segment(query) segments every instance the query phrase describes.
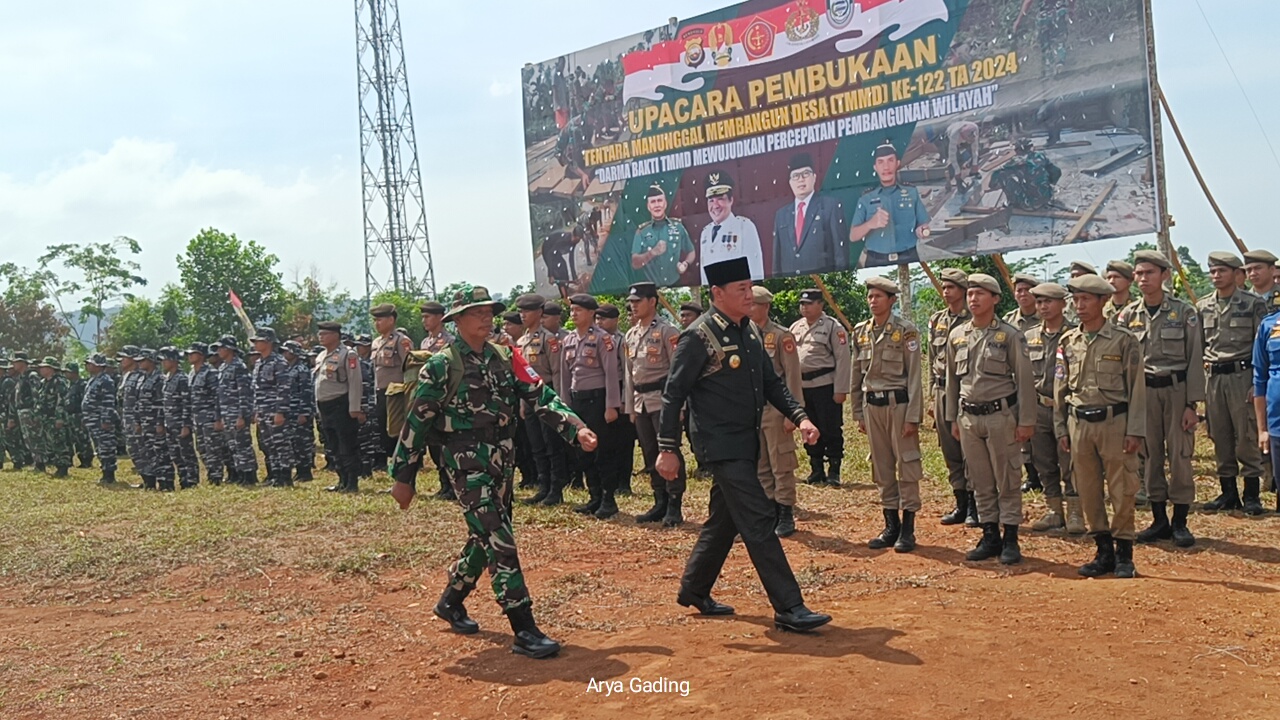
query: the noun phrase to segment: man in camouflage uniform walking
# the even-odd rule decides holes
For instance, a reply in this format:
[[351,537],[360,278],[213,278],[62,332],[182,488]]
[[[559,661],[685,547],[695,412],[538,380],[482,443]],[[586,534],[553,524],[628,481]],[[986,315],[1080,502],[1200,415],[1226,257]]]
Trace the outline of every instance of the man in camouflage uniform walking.
[[72,460],[70,429],[71,419],[67,411],[67,399],[69,384],[62,374],[63,370],[56,358],[46,356],[39,366],[41,380],[35,391],[35,412],[41,419],[41,452],[45,462],[56,467],[54,477],[67,477]]
[[143,485],[146,489],[173,490],[174,472],[168,453],[163,425],[164,399],[164,378],[156,367],[157,361],[156,351],[149,348],[142,348],[134,359],[138,363],[137,400],[134,409],[139,455],[134,455],[135,464],[141,463],[145,470],[143,474]]
[[86,385],[81,404],[81,421],[90,436],[103,472],[98,483],[105,485],[115,484],[117,441],[116,431],[120,422],[116,408],[116,385],[111,375],[103,371],[107,363],[105,356],[99,353],[87,359],[85,365],[90,377]]
[[191,395],[191,420],[195,438],[195,446],[208,478],[213,485],[221,485],[224,475],[224,467],[229,465],[224,433],[214,428],[219,423],[218,404],[218,373],[205,362],[210,349],[205,343],[195,342],[186,350],[191,369],[187,377]]
[[240,352],[237,339],[227,334],[217,341],[218,354],[223,363],[219,371],[217,385],[219,419],[213,429],[223,433],[226,445],[226,454],[232,464],[228,481],[242,485],[252,485],[256,483],[257,463],[253,448],[250,427],[254,410],[252,380],[247,369],[239,356]]
[[470,538],[451,570],[450,582],[433,613],[450,622],[455,633],[477,633],[478,625],[468,617],[463,603],[487,565],[494,590],[515,634],[513,652],[540,659],[558,653],[560,646],[537,629],[531,610],[531,601],[520,567],[512,526],[507,492],[513,477],[515,423],[520,400],[533,402],[536,418],[555,427],[566,441],[576,440],[588,452],[596,447],[596,436],[530,369],[519,354],[486,342],[495,314],[504,310],[482,286],[460,289],[446,318],[455,321],[459,338],[446,351],[433,355],[423,367],[411,407],[394,452],[390,471],[397,480],[392,493],[403,509],[413,501],[415,475],[420,468],[429,435],[442,441],[442,457],[464,513]]
[[13,360],[15,385],[12,399],[15,417],[15,426],[19,428],[34,469],[42,473],[45,469],[45,460],[42,448],[42,416],[35,412],[36,398],[36,389],[39,383],[39,378],[31,368],[27,353],[17,352]]
[[290,429],[287,424],[291,411],[290,393],[293,381],[293,377],[286,362],[278,351],[278,340],[273,327],[259,327],[251,340],[261,356],[253,371],[254,409],[259,440],[262,446],[268,474],[265,484],[270,487],[292,487],[292,470],[295,463]]
[[312,481],[315,455],[315,437],[314,422],[315,392],[309,365],[301,345],[295,341],[287,341],[282,346],[291,377],[290,408],[287,423],[297,473],[296,480],[300,482]]
[[188,376],[179,369],[181,352],[175,347],[162,348],[161,353],[164,374],[163,389],[163,422],[169,461],[176,468],[180,487],[184,489],[195,487],[199,482],[199,469],[193,441],[192,399]]
[[79,365],[74,362],[67,362],[63,369],[69,385],[66,404],[70,422],[69,429],[69,440],[75,455],[79,458],[79,468],[91,468],[94,453],[89,434],[82,421],[81,408],[86,386],[86,382],[80,374]]

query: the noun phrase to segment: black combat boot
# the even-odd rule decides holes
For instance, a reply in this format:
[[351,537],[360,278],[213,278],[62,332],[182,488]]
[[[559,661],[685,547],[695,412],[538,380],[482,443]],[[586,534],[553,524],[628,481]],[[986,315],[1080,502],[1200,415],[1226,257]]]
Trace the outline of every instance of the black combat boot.
[[889,548],[897,541],[901,530],[901,525],[897,510],[887,509],[883,509],[882,512],[885,521],[885,525],[881,533],[877,536],[868,541],[868,547],[876,550]]
[[1099,577],[1114,572],[1116,568],[1116,557],[1112,534],[1102,532],[1094,537],[1097,549],[1094,559],[1090,562],[1083,565],[1078,569],[1078,574],[1085,577]]
[[978,516],[975,493],[969,490],[968,495],[968,512],[965,523],[965,527],[976,528],[981,526]]
[[1153,522],[1151,526],[1137,534],[1136,539],[1137,543],[1151,543],[1159,540],[1172,538],[1172,528],[1169,522],[1166,510],[1167,506],[1166,502],[1158,502],[1152,501],[1150,504],[1153,516]]
[[841,483],[840,478],[840,473],[842,460],[838,458],[829,460],[829,469],[826,478],[826,485],[833,487],[840,487]]
[[1136,570],[1133,561],[1133,542],[1129,540],[1124,540],[1118,539],[1115,541],[1116,547],[1115,577],[1125,579],[1136,577]]
[[466,635],[474,634],[479,631],[479,625],[469,617],[463,603],[472,588],[458,590],[448,586],[433,610],[433,614],[449,623],[453,632]]
[[775,533],[778,537],[783,538],[793,535],[797,530],[794,518],[794,508],[791,506],[778,504],[776,518]]
[[311,467],[303,465],[296,468],[296,482],[308,482],[314,479]]
[[684,521],[682,510],[682,493],[669,493],[666,512],[663,518],[663,527],[676,527],[682,524]]
[[1190,504],[1174,504],[1173,509],[1172,531],[1171,532],[1174,544],[1178,547],[1186,548],[1195,545],[1195,538],[1187,526],[1187,519],[1190,507]]
[[968,513],[968,502],[969,496],[967,492],[963,491],[953,491],[956,504],[955,509],[948,513],[943,515],[940,521],[942,525],[951,525],[960,524],[964,522]]
[[[1221,494],[1213,500],[1202,505],[1202,510],[1208,512],[1227,511],[1240,509],[1241,505],[1236,478],[1232,477],[1219,478]],[[1248,482],[1246,478],[1246,487]]]
[[276,471],[275,476],[275,487],[293,487],[292,468],[286,466]]
[[69,476],[68,470],[69,470],[68,466],[60,465],[56,467],[53,477],[58,478],[65,478]]
[[92,468],[93,464],[91,459],[86,460],[82,458],[78,466],[78,467],[82,469],[87,469]]
[[998,523],[990,522],[981,525],[983,531],[981,539],[975,548],[967,553],[965,557],[966,561],[981,561],[997,557],[1002,553],[1002,546],[999,527]]
[[587,503],[573,507],[575,513],[586,515],[592,515],[600,508],[602,501],[602,493],[598,485],[592,483],[588,490],[589,494],[589,499]]
[[895,553],[908,553],[913,551],[916,546],[916,542],[914,531],[915,512],[906,510],[902,510],[902,516],[901,529],[897,541],[894,546]]
[[823,485],[826,481],[826,475],[823,468],[823,459],[819,457],[810,456],[810,460],[812,469],[810,474],[806,478],[805,482],[810,485]]
[[564,503],[563,490],[568,480],[553,479],[552,486],[549,493],[540,503],[543,507],[552,507]]
[[538,491],[532,496],[521,501],[524,505],[535,505],[541,503],[551,492],[551,481],[550,476],[539,477],[538,486]]
[[116,483],[115,473],[114,470],[104,470],[102,476],[98,481],[100,485],[109,486]]
[[1246,515],[1255,516],[1262,515],[1265,511],[1260,501],[1260,487],[1261,483],[1259,478],[1245,478],[1244,485],[1243,508]]
[[457,500],[457,496],[451,483],[443,471],[438,471],[438,475],[440,483],[440,490],[432,496],[438,500],[448,501],[452,502]]
[[557,654],[561,648],[559,643],[549,638],[537,628],[529,604],[505,611],[510,622],[515,638],[512,648],[513,653],[536,659],[544,658]]
[[357,494],[359,491],[359,483],[360,479],[357,473],[354,472],[346,475],[345,480],[342,484],[341,492],[349,494]]
[[640,515],[636,516],[636,523],[654,523],[659,522],[665,517],[668,504],[668,494],[665,489],[654,489],[654,504],[650,510]]
[[46,472],[46,466],[44,462],[38,461],[33,465],[33,469],[38,472]]
[[1005,565],[1011,565],[1021,563],[1022,557],[1018,540],[1018,534],[1019,526],[1016,524],[1004,524],[1004,532],[1003,545],[999,557],[1000,562]]
[[158,481],[157,485],[159,490],[163,492],[173,492],[175,489],[173,478],[166,478]]
[[608,519],[619,513],[619,509],[616,503],[615,492],[611,490],[602,491],[600,505],[593,514],[595,518],[602,520]]
[[155,477],[147,474],[145,474],[141,476],[142,478],[142,488],[149,490],[153,490],[157,489],[157,483]]
[[1026,494],[1035,491],[1043,491],[1043,486],[1039,477],[1038,471],[1032,463],[1025,463],[1024,467],[1027,479],[1021,486],[1021,493]]

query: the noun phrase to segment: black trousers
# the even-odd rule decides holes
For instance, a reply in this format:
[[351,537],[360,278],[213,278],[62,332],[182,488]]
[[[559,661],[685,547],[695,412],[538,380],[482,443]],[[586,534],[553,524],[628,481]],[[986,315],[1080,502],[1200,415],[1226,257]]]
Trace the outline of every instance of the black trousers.
[[622,410],[619,410],[619,418],[612,424],[615,435],[615,449],[612,455],[614,462],[614,472],[618,488],[630,488],[632,475],[634,474],[634,460],[637,441],[637,429],[630,419],[629,415]]
[[803,397],[806,413],[820,432],[820,437],[817,443],[805,446],[811,461],[825,459],[833,461],[842,460],[844,453],[843,422],[843,405],[836,403],[834,399],[834,384],[803,389]]
[[688,561],[680,584],[683,592],[699,597],[709,596],[736,537],[740,535],[775,611],[784,612],[803,603],[801,591],[783,550],[781,542],[774,532],[776,520],[774,503],[767,496],[757,476],[757,462],[745,460],[727,460],[707,463],[706,467],[713,473],[713,483],[710,494],[708,516]]
[[598,437],[598,443],[595,452],[576,451],[578,469],[585,473],[588,489],[594,494],[602,492],[613,493],[617,487],[617,462],[614,456],[617,451],[617,434],[614,423],[606,423],[605,418],[605,390],[571,393],[570,407]]
[[356,484],[360,471],[359,445],[358,438],[359,422],[350,416],[347,397],[343,396],[334,400],[318,402],[322,430],[324,434],[326,448],[333,448],[340,482],[344,484]]
[[660,428],[660,412],[645,412],[637,414],[634,426],[645,464],[645,472],[649,474],[651,487],[656,491],[664,490],[670,493],[683,493],[686,488],[686,472],[685,461],[682,453],[676,453],[679,463],[679,473],[676,480],[668,482],[658,474],[655,468],[659,452],[658,439]]

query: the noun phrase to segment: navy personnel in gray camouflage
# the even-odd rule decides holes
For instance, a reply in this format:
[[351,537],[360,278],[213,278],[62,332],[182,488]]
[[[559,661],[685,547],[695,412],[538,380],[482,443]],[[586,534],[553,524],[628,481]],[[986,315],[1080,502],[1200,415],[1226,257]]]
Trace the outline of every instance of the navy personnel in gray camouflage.
[[164,400],[163,395],[163,379],[156,366],[157,360],[155,350],[142,347],[134,357],[139,366],[139,375],[135,413],[136,430],[139,435],[139,450],[141,457],[134,455],[135,466],[141,461],[144,488],[169,491],[174,490],[173,469],[168,456],[163,427]]
[[204,342],[194,342],[187,348],[187,357],[191,367],[188,378],[191,395],[192,424],[199,458],[204,464],[207,477],[212,484],[221,485],[224,475],[224,467],[231,465],[226,452],[225,432],[215,429],[219,421],[218,398],[218,373],[205,362],[210,350]]
[[180,371],[179,365],[181,354],[176,347],[165,347],[160,352],[164,375],[163,388],[163,412],[162,416],[168,460],[176,468],[180,487],[184,489],[195,487],[199,482],[199,468],[193,441],[193,425],[190,387],[188,377]]
[[278,340],[273,328],[263,326],[256,329],[256,334],[251,340],[261,357],[253,371],[254,411],[259,441],[263,448],[268,475],[264,484],[269,487],[292,487],[293,448],[287,423],[291,412],[290,392],[292,388],[292,375],[285,360],[278,351]]
[[310,365],[302,360],[305,352],[300,343],[291,340],[282,344],[283,355],[288,365],[291,378],[290,403],[290,412],[287,423],[296,471],[295,481],[304,482],[313,480],[312,470],[314,466],[315,446],[315,435],[313,422],[315,398]]
[[241,485],[256,485],[257,462],[253,447],[250,427],[254,411],[254,397],[252,379],[240,356],[241,352],[238,342],[233,336],[225,335],[217,343],[217,352],[223,363],[219,370],[218,383],[218,399],[219,421],[214,428],[224,433],[228,455],[231,460],[230,482]]
[[102,370],[108,365],[105,356],[96,352],[86,360],[85,365],[90,376],[81,404],[81,418],[91,438],[102,469],[102,475],[98,482],[103,485],[115,484],[116,462],[117,458],[116,431],[119,421],[116,405],[116,388],[113,378]]

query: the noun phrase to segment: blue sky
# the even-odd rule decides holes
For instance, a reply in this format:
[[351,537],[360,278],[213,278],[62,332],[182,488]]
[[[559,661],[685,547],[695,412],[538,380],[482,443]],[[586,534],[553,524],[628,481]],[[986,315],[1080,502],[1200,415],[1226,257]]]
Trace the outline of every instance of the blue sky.
[[[0,260],[31,264],[47,243],[96,241],[127,234],[144,244],[142,263],[154,289],[178,277],[173,258],[201,227],[213,226],[262,243],[279,256],[286,278],[311,272],[359,293],[364,284],[356,90],[354,7],[350,0],[308,1],[73,0],[55,4],[7,3],[0,41]],[[661,0],[642,4],[572,0],[481,3],[400,2],[437,282],[467,279],[501,291],[532,278],[518,79],[521,66],[663,24],[669,16],[690,17],[725,4],[710,0]],[[1270,216],[1280,169],[1192,0],[1155,3],[1160,80],[1205,175],[1229,219],[1248,244],[1279,250]],[[1273,92],[1280,71],[1270,60],[1279,10],[1273,2],[1200,0],[1268,131],[1280,144],[1280,100]],[[1230,246],[1166,128],[1168,189],[1176,244],[1190,246],[1196,258]],[[1127,251],[1134,238],[1077,245],[1062,256],[1102,263]]]

